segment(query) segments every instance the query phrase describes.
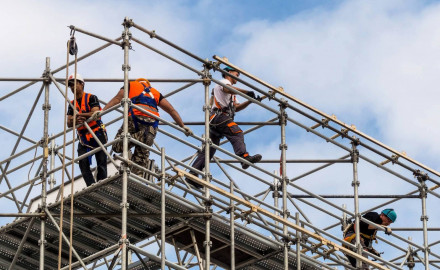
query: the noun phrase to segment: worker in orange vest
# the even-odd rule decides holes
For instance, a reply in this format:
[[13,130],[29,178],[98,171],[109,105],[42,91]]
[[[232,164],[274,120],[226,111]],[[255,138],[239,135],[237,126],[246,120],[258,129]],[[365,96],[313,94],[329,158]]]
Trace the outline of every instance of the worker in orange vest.
[[[259,154],[251,156],[246,149],[243,132],[239,126],[234,121],[235,112],[241,111],[252,103],[248,100],[242,103],[238,103],[235,93],[221,85],[217,84],[213,90],[212,105],[213,105],[210,116],[210,139],[215,145],[219,145],[221,138],[226,137],[232,145],[236,155],[241,157],[251,163],[259,162],[263,157]],[[222,70],[229,72],[222,75],[224,77],[220,82],[234,89],[243,93],[256,100],[261,101],[262,97],[256,96],[254,92],[238,88],[232,85],[237,83],[236,79],[228,74],[238,77],[240,72],[228,66]],[[205,166],[205,149],[203,149],[198,155],[192,166],[193,167],[201,171]],[[200,189],[203,186],[187,178],[186,181],[193,186]],[[210,158],[213,157],[217,149],[210,147]],[[243,162],[241,165],[243,169],[247,169],[250,165]],[[190,171],[191,174],[198,176],[195,172]]]
[[[107,135],[105,127],[103,123],[99,117],[95,117],[97,112],[101,111],[100,103],[96,95],[85,93],[84,90],[85,82],[81,75],[76,74],[76,95],[72,101],[72,106],[69,106],[67,114],[67,123],[68,127],[73,127],[73,106],[78,112],[76,115],[76,124],[84,124],[91,116],[93,119],[87,123],[96,136],[102,144],[107,143]],[[82,125],[77,128],[77,135],[79,140],[78,149],[78,156],[80,156],[100,146],[99,145],[88,130],[85,125]],[[87,158],[81,159],[79,162],[79,166],[84,180],[87,186],[89,186],[96,182],[91,171],[90,166],[92,162],[92,154]],[[107,178],[107,157],[104,151],[102,150],[94,153],[97,164],[97,181]],[[68,84],[73,94],[75,90],[75,74],[71,74],[68,79]]]
[[[184,133],[187,137],[193,134],[189,127],[185,126],[179,114],[163,95],[159,91],[152,87],[149,81],[143,78],[140,78],[134,81],[130,81],[129,86],[129,98],[132,103],[140,107],[146,111],[154,115],[159,117],[159,107],[169,114],[180,127],[184,129]],[[153,144],[158,128],[158,120],[151,116],[130,106],[129,112],[128,125],[128,131],[133,138],[149,146]],[[134,153],[131,158],[133,162],[142,167],[146,167],[149,155],[149,150],[129,142],[129,148],[135,147]],[[117,95],[110,100],[103,110],[104,111],[121,102],[124,96],[124,88],[121,88]],[[123,145],[122,140],[113,145],[113,151],[117,153],[122,153],[123,149]],[[131,165],[130,171],[139,176],[143,177],[143,171]],[[123,131],[122,125],[115,137],[119,138]]]

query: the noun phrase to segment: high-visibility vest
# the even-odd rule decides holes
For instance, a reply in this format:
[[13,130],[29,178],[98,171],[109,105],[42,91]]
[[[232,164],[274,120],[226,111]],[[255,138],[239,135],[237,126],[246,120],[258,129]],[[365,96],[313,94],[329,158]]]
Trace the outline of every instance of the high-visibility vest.
[[[77,131],[78,135],[82,144],[89,146],[93,146],[91,143],[92,138],[93,140],[93,135],[88,131],[85,125],[83,125],[79,127],[78,126]],[[83,93],[81,104],[78,104],[78,102],[75,102],[75,104],[76,108],[79,113],[86,113],[91,111],[91,108],[89,106],[89,101],[91,94],[87,93]],[[101,118],[96,119],[98,120],[91,121],[87,123],[93,132],[95,133],[101,129],[105,131],[105,128],[101,120]],[[72,105],[74,103],[73,99],[72,101]],[[99,109],[102,110],[100,106],[99,105]]]
[[[131,99],[132,103],[153,114],[159,117],[158,104],[159,104],[160,94],[156,89],[149,86],[145,83],[136,81],[131,81],[129,87],[129,98]],[[129,112],[129,115],[144,116],[148,117],[153,118],[147,114],[134,108]]]

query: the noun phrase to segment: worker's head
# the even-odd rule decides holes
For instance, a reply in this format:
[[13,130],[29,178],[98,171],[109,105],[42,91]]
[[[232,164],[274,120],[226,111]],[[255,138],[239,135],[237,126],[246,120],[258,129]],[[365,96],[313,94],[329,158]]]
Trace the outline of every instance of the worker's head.
[[143,83],[147,85],[147,87],[150,87],[151,85],[149,81],[147,79],[143,78],[139,78],[135,80],[138,82],[139,82]]
[[[229,73],[230,74],[235,76],[238,77],[240,76],[240,72],[233,68],[228,66],[226,66],[223,70]],[[230,80],[232,84],[234,84],[238,81],[237,80],[231,77],[226,74],[225,75],[223,72],[222,77]]]
[[390,224],[395,222],[397,217],[397,215],[394,209],[388,208],[386,209],[385,209],[381,212],[380,216],[382,220],[382,225],[388,226]]
[[[84,86],[85,84],[84,80],[81,75],[77,73],[76,76],[76,87],[77,93],[80,92],[82,92],[84,90]],[[71,89],[73,93],[74,90],[75,80],[75,75],[73,72],[68,78],[68,85]]]

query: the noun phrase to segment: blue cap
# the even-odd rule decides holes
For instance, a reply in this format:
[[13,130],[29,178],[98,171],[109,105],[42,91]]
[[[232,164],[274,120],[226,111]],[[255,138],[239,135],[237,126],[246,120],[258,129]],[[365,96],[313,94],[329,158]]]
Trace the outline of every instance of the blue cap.
[[227,66],[222,70],[228,71],[227,72],[231,71],[235,71],[237,70],[231,67]]
[[[227,66],[224,68],[222,69],[227,72],[234,71],[239,72],[237,70],[229,66]],[[225,78],[225,74],[222,74],[222,77]]]
[[394,223],[397,217],[397,215],[395,211],[393,210],[395,209],[387,208],[389,209],[384,209],[381,213],[388,217],[388,218]]

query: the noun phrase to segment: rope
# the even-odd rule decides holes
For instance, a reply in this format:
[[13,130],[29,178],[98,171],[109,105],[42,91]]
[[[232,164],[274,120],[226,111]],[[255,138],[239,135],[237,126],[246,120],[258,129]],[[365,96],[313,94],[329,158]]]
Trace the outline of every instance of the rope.
[[[72,258],[73,233],[73,215],[74,193],[74,180],[72,177],[71,186],[71,192],[70,199],[71,197],[70,203],[71,201],[70,208],[70,235],[69,239],[70,243],[69,248],[69,270],[71,270]],[[74,95],[73,124],[74,129],[76,125],[77,104],[76,95],[77,86],[76,88],[77,82],[77,54],[75,54],[75,58],[74,85]],[[76,136],[75,138],[76,133],[72,131],[73,138],[72,141],[72,157],[74,157],[75,153],[75,142]],[[74,162],[72,162],[72,176],[74,176]]]
[[[64,183],[65,185],[64,179],[65,173],[66,145],[66,141],[67,119],[67,98],[65,103],[64,110],[64,122],[63,143],[63,147],[62,170],[62,182],[60,188],[61,197],[60,212],[60,226],[59,224],[60,229],[59,236],[58,269],[59,270],[61,269],[61,265],[62,243],[62,237],[63,223],[64,201]],[[67,58],[66,69],[65,92],[65,97],[67,97],[68,92],[69,60],[70,42],[68,42],[67,49]]]
[[35,162],[36,155],[37,153],[38,147],[36,147],[35,150],[34,155],[34,159],[33,157],[34,161],[33,160],[32,164],[28,172],[28,182],[30,182],[30,174]]

